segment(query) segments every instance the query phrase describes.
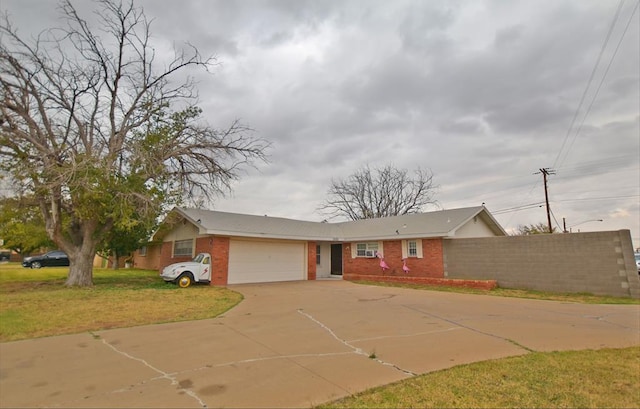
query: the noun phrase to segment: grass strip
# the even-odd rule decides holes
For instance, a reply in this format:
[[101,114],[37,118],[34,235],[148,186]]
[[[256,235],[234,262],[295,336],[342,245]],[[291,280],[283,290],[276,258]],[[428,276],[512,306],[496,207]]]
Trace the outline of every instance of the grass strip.
[[392,384],[375,388],[319,407],[326,408],[550,408],[640,408],[640,346],[620,349],[611,349],[555,352],[546,353],[536,352],[521,356],[464,365],[419,376]]
[[441,286],[407,283],[385,282],[381,282],[361,280],[351,281],[358,284],[369,285],[406,288],[420,290],[463,293],[470,294],[533,299],[594,304],[611,304],[634,305],[640,305],[640,299],[621,297],[595,295],[588,293],[558,293],[529,290],[498,288],[487,290],[461,287]]

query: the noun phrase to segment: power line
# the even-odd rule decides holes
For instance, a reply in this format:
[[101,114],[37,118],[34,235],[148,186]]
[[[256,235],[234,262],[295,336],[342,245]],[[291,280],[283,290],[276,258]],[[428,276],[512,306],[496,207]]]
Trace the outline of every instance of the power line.
[[636,198],[640,197],[640,195],[625,195],[623,196],[613,196],[597,197],[585,198],[571,199],[557,200],[553,200],[554,204],[556,202],[560,203],[563,202],[576,202],[585,201],[606,200],[613,200],[629,198]]
[[563,159],[564,162],[582,128],[583,125],[597,97],[603,83],[607,75],[615,57],[619,49],[623,39],[638,8],[640,1],[638,1],[632,12],[626,25],[615,49],[612,55],[595,92],[592,98],[591,102],[586,111],[580,124],[577,129],[567,150]]
[[537,203],[533,203],[525,205],[517,206],[516,206],[509,208],[501,209],[494,211],[491,212],[493,215],[509,213],[538,207],[542,207],[544,204],[544,202],[539,202]]
[[617,8],[602,45],[596,61],[586,85],[569,127],[567,131],[560,149],[553,163],[553,168],[556,168],[560,157],[572,130],[586,96],[596,72],[612,33],[625,0],[620,0]]
[[[550,210],[552,216],[559,230],[564,230],[560,225],[557,219],[556,218],[554,213]],[[549,231],[549,233],[551,233],[553,232],[551,228]]]
[[567,166],[562,166],[556,169],[564,173],[567,171],[578,170],[583,171],[584,169],[601,168],[607,168],[619,166],[623,164],[624,167],[625,162],[631,162],[638,163],[638,158],[637,154],[633,153],[632,154],[612,156],[611,157],[601,158],[594,160],[585,160],[581,158],[579,162],[571,164]]

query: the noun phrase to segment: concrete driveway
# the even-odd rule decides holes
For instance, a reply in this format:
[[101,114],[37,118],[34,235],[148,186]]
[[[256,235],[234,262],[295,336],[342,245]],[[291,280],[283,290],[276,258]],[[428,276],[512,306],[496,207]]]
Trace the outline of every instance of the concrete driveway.
[[340,281],[308,281],[270,284],[230,286],[246,296],[241,304],[221,317],[215,319],[129,328],[5,343],[0,344],[0,407],[308,407],[372,387],[459,364],[543,351],[625,347],[640,344],[640,306],[590,305],[367,286]]

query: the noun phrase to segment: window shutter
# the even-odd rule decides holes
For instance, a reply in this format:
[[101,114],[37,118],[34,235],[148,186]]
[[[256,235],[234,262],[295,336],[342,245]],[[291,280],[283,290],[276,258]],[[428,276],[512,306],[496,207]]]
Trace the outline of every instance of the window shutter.
[[423,254],[422,241],[421,239],[416,239],[417,254],[417,258],[423,258]]
[[355,243],[350,243],[351,252],[351,256],[352,258],[356,258],[357,256],[357,243],[353,242]]
[[384,256],[383,242],[382,241],[378,241],[378,252],[381,253],[384,258]]
[[407,240],[402,240],[401,243],[402,259],[404,259],[408,257],[408,247]]

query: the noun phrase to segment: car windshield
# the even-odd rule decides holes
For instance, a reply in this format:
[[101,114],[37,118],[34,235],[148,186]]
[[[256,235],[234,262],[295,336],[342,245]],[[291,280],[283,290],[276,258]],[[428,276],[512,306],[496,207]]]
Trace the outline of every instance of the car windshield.
[[199,254],[195,256],[192,261],[198,263],[200,263],[202,260],[204,256],[203,254]]

